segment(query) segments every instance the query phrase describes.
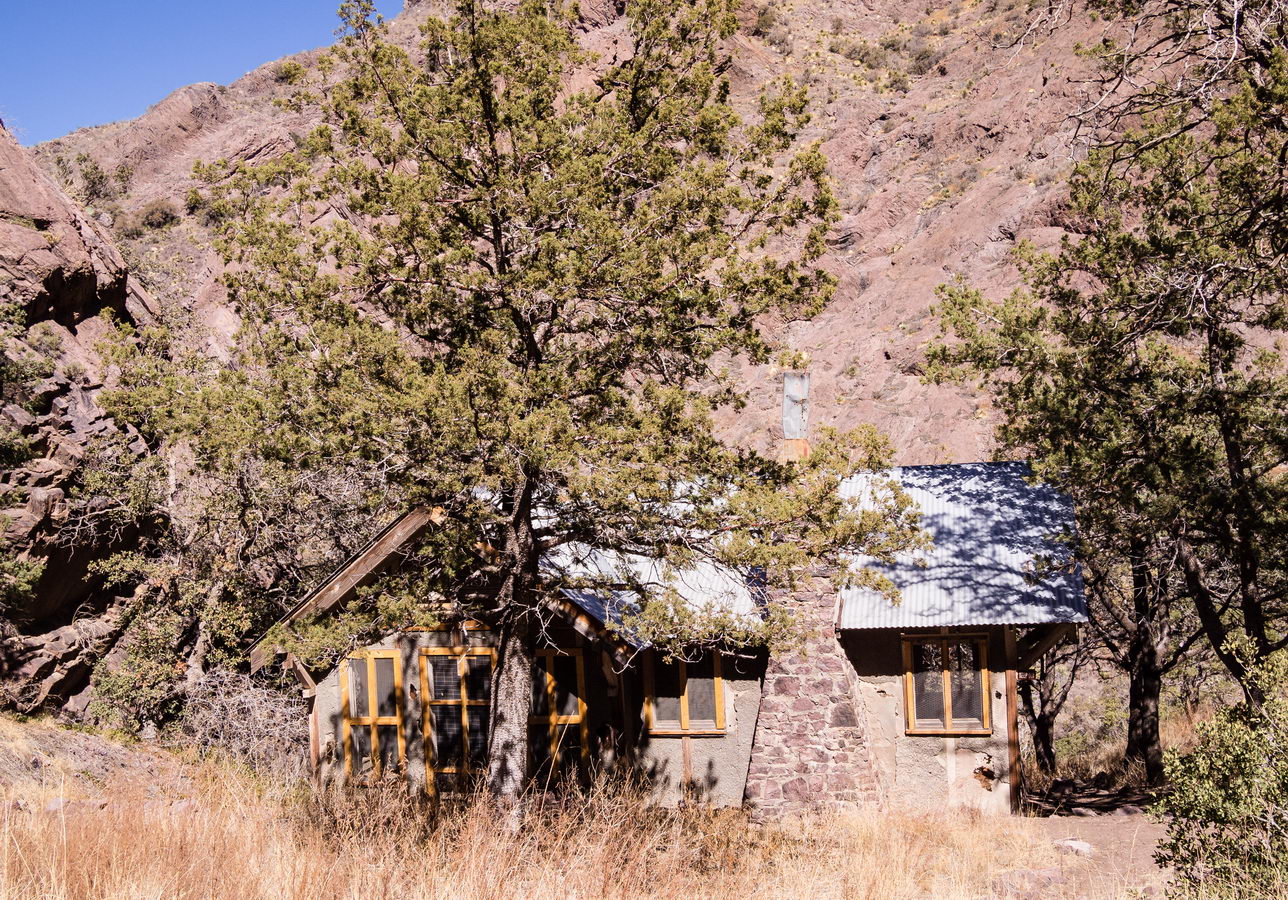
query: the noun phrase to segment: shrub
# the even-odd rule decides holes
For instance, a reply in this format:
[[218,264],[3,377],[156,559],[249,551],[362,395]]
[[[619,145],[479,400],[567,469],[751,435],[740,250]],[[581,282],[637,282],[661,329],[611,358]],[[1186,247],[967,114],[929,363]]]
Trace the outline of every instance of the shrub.
[[307,71],[302,64],[293,60],[286,60],[279,64],[274,73],[275,79],[278,83],[289,84],[295,84],[302,80]]
[[92,204],[101,200],[109,199],[113,193],[111,181],[108,175],[95,160],[85,153],[77,155],[76,161],[80,170],[82,200],[87,204]]
[[1156,807],[1168,820],[1167,837],[1161,842],[1155,859],[1176,871],[1171,893],[1178,897],[1256,898],[1288,895],[1288,697],[1288,654],[1281,652],[1253,671],[1251,684],[1267,698],[1263,701],[1247,701],[1223,710],[1196,728],[1197,742],[1191,751],[1181,754],[1169,751],[1164,767],[1171,790]]
[[208,202],[206,198],[196,187],[190,189],[185,196],[185,210],[190,215],[194,215],[206,206]]
[[173,224],[180,219],[171,202],[164,200],[157,200],[145,207],[140,216],[140,222],[145,228],[158,229],[163,228]]
[[776,7],[772,4],[766,4],[757,8],[751,32],[755,36],[766,37],[778,22],[779,18]]
[[766,39],[767,43],[783,54],[789,54],[792,48],[792,44],[789,31],[785,26],[779,25],[772,29]]
[[217,753],[233,758],[259,773],[287,779],[304,776],[308,757],[307,706],[302,698],[259,685],[246,675],[217,669],[208,672],[189,690],[180,721],[181,740],[204,754]]

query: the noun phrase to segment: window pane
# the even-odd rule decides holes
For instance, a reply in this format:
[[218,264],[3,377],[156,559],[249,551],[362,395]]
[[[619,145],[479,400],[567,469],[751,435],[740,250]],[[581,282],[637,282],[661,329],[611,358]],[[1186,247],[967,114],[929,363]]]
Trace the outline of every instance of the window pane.
[[474,706],[468,708],[469,738],[469,755],[471,767],[478,769],[486,767],[489,723],[489,707]]
[[488,701],[490,697],[491,675],[491,659],[487,656],[472,655],[465,658],[466,688],[468,699],[474,701]]
[[545,788],[551,779],[550,760],[550,739],[547,725],[534,725],[529,728],[529,747],[531,759],[531,765],[534,781],[538,788]]
[[459,706],[439,706],[432,709],[435,756],[434,766],[439,767],[454,767],[460,765],[462,754],[462,729]]
[[350,728],[350,743],[351,747],[350,766],[353,775],[364,775],[370,772],[372,767],[371,750],[371,740],[368,725],[357,725]]
[[580,748],[580,725],[576,724],[559,726],[557,738],[557,748],[559,759],[559,778],[572,777],[580,768],[581,759]]
[[686,672],[689,721],[690,729],[712,729],[716,727],[716,683],[714,675],[714,668],[711,654],[705,654],[698,662],[688,664]]
[[954,728],[982,728],[984,719],[984,690],[978,644],[972,641],[950,644],[949,665],[949,680],[951,695],[951,712]]
[[375,668],[377,711],[378,716],[395,716],[397,712],[396,694],[394,681],[395,665],[395,660],[387,657],[378,657],[374,659]]
[[654,661],[654,726],[664,728],[680,728],[680,703],[679,662],[665,662],[659,654]]
[[449,656],[428,656],[431,700],[454,700],[460,698],[460,680],[457,657]]
[[578,716],[580,711],[578,699],[577,664],[577,658],[573,656],[555,656],[554,661],[555,687],[556,697],[556,708],[560,716]]
[[366,658],[352,658],[348,660],[349,670],[348,686],[349,698],[349,715],[355,718],[369,716],[368,670]]
[[377,726],[379,745],[379,752],[382,773],[387,774],[398,770],[400,766],[397,726],[389,725]]
[[944,728],[943,659],[943,644],[938,641],[913,643],[912,647],[914,690],[914,708],[915,726],[921,728]]
[[546,657],[539,657],[534,660],[532,672],[532,687],[530,709],[530,714],[534,716],[548,716],[550,707],[545,664]]

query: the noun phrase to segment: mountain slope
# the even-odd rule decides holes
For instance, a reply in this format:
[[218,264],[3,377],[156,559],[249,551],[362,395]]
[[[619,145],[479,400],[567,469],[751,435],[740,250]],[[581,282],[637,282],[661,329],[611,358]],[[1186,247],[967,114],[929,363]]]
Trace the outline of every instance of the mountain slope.
[[[733,47],[735,99],[747,107],[767,80],[789,73],[809,83],[818,108],[808,136],[821,141],[832,165],[844,211],[824,264],[841,278],[837,301],[814,321],[791,326],[790,343],[813,357],[813,422],[847,426],[870,421],[892,435],[902,463],[976,459],[989,454],[991,426],[987,409],[965,389],[926,387],[919,379],[920,346],[935,332],[929,313],[935,286],[960,273],[993,290],[1007,291],[1016,281],[1009,253],[1020,239],[1050,247],[1060,236],[1062,177],[1071,165],[1074,134],[1068,116],[1079,104],[1073,46],[1094,36],[1095,24],[1071,22],[1046,41],[1014,45],[1028,21],[1027,7],[984,2],[922,7],[886,0],[863,3],[809,0],[747,9]],[[262,66],[226,88],[203,83],[177,91],[137,120],[83,130],[40,146],[36,154],[48,169],[84,153],[105,171],[132,168],[130,187],[115,203],[126,223],[157,202],[181,208],[195,162],[220,158],[260,160],[284,150],[312,124],[306,117],[272,107],[272,100],[290,93],[281,62]],[[212,353],[237,325],[217,282],[221,267],[204,226],[187,215],[179,225],[161,232],[117,230],[156,292],[197,312],[209,331]],[[747,410],[724,424],[735,439],[763,444],[775,439],[778,402],[774,372],[760,369],[744,373],[753,398]],[[610,55],[623,29],[611,6],[583,6],[583,44]],[[392,22],[395,39],[410,46],[427,6],[416,5]],[[292,58],[307,67],[315,53]]]

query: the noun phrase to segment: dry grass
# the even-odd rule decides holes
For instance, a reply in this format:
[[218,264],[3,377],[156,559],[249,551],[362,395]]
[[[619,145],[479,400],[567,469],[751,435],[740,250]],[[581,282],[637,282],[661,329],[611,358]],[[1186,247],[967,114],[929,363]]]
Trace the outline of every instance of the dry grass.
[[0,897],[119,898],[564,897],[981,897],[994,895],[997,875],[1007,870],[1057,865],[1050,842],[1032,821],[1002,818],[851,813],[757,826],[740,811],[662,811],[646,807],[634,792],[604,787],[580,799],[531,811],[523,827],[512,832],[484,801],[434,814],[398,792],[322,796],[269,784],[224,766],[207,764],[196,773],[194,797],[176,804],[139,795],[116,796],[105,805],[80,803],[59,811],[20,809],[11,787],[0,811]]

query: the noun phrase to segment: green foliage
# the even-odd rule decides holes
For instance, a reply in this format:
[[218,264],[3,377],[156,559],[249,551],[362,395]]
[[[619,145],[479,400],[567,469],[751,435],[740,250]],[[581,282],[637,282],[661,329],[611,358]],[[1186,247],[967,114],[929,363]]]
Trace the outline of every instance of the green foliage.
[[34,597],[37,584],[44,571],[43,561],[18,557],[7,551],[0,555],[0,615],[11,615],[13,610],[20,609]]
[[[182,316],[118,337],[107,356],[122,376],[103,402],[185,465],[166,480],[186,484],[196,503],[171,495],[158,502],[168,522],[142,556],[122,561],[161,588],[152,602],[179,609],[212,649],[232,654],[365,537],[354,525],[418,502],[444,511],[413,550],[419,557],[363,591],[341,614],[279,636],[299,656],[321,666],[374,635],[456,614],[482,615],[521,632],[559,575],[542,569],[553,553],[587,547],[660,559],[673,572],[707,560],[761,570],[769,586],[792,586],[821,567],[887,589],[873,574],[843,572],[852,552],[883,558],[924,541],[905,498],[891,485],[878,510],[860,511],[836,490],[850,473],[887,465],[890,447],[870,430],[825,436],[805,466],[787,465],[719,439],[713,416],[744,403],[731,371],[735,363],[767,364],[777,350],[761,323],[811,316],[831,297],[834,280],[816,266],[837,211],[823,155],[799,136],[809,120],[807,91],[787,79],[774,83],[745,122],[730,106],[723,45],[736,27],[730,0],[646,0],[628,5],[621,53],[589,85],[572,77],[592,60],[576,43],[569,10],[530,1],[503,10],[466,0],[451,18],[429,17],[416,55],[389,44],[367,1],[344,4],[345,37],[318,65],[327,85],[319,94],[296,93],[291,104],[316,106],[323,123],[286,156],[260,165],[215,163],[197,168],[219,222],[229,290],[244,324],[229,362],[216,364],[183,348],[197,346]],[[786,634],[783,609],[758,624],[676,609],[670,584],[632,584],[658,639],[763,645]],[[91,489],[112,507],[130,511],[128,478]],[[597,586],[620,585],[624,572],[598,577]]]
[[292,85],[300,83],[304,78],[307,72],[306,68],[300,63],[294,60],[286,60],[278,65],[274,73],[275,79],[280,83]]
[[185,625],[181,616],[173,610],[153,607],[143,616],[138,608],[122,642],[124,653],[122,658],[106,657],[98,663],[91,677],[94,699],[89,710],[99,721],[132,734],[146,723],[157,723],[173,717],[179,708],[180,695],[176,684],[184,668],[175,658],[176,648],[180,645]]
[[190,215],[195,215],[207,206],[207,200],[200,190],[194,187],[189,189],[185,197],[184,209]]
[[[1186,754],[1169,753],[1166,766],[1170,789],[1156,809],[1167,821],[1167,836],[1160,844],[1156,859],[1176,874],[1168,895],[1179,897],[1263,898],[1288,894],[1288,694],[1288,654],[1280,652],[1259,663],[1249,663],[1249,677],[1265,700],[1246,702],[1223,711],[1197,727],[1197,744]],[[1248,659],[1247,648],[1231,651]]]
[[80,199],[88,205],[111,198],[114,194],[114,188],[110,177],[92,157],[85,153],[79,153],[76,158],[76,162],[79,168],[80,181],[79,186]]
[[1288,451],[1288,372],[1279,346],[1288,317],[1288,269],[1281,251],[1288,238],[1288,177],[1280,161],[1288,151],[1288,132],[1278,114],[1288,93],[1288,55],[1278,50],[1269,65],[1210,106],[1208,126],[1194,130],[1170,111],[1147,118],[1142,130],[1094,151],[1072,180],[1074,209],[1088,234],[1053,257],[1022,254],[1029,289],[997,302],[959,282],[941,289],[939,314],[956,339],[931,349],[933,377],[980,377],[993,393],[1004,421],[998,433],[1004,446],[1033,453],[1042,474],[1075,493],[1084,546],[1105,577],[1139,578],[1121,591],[1131,604],[1148,592],[1160,634],[1167,634],[1179,596],[1207,633],[1210,645],[1236,677],[1243,666],[1223,649],[1229,631],[1246,633],[1260,659],[1281,644],[1284,588],[1288,585],[1288,480],[1280,464]]

